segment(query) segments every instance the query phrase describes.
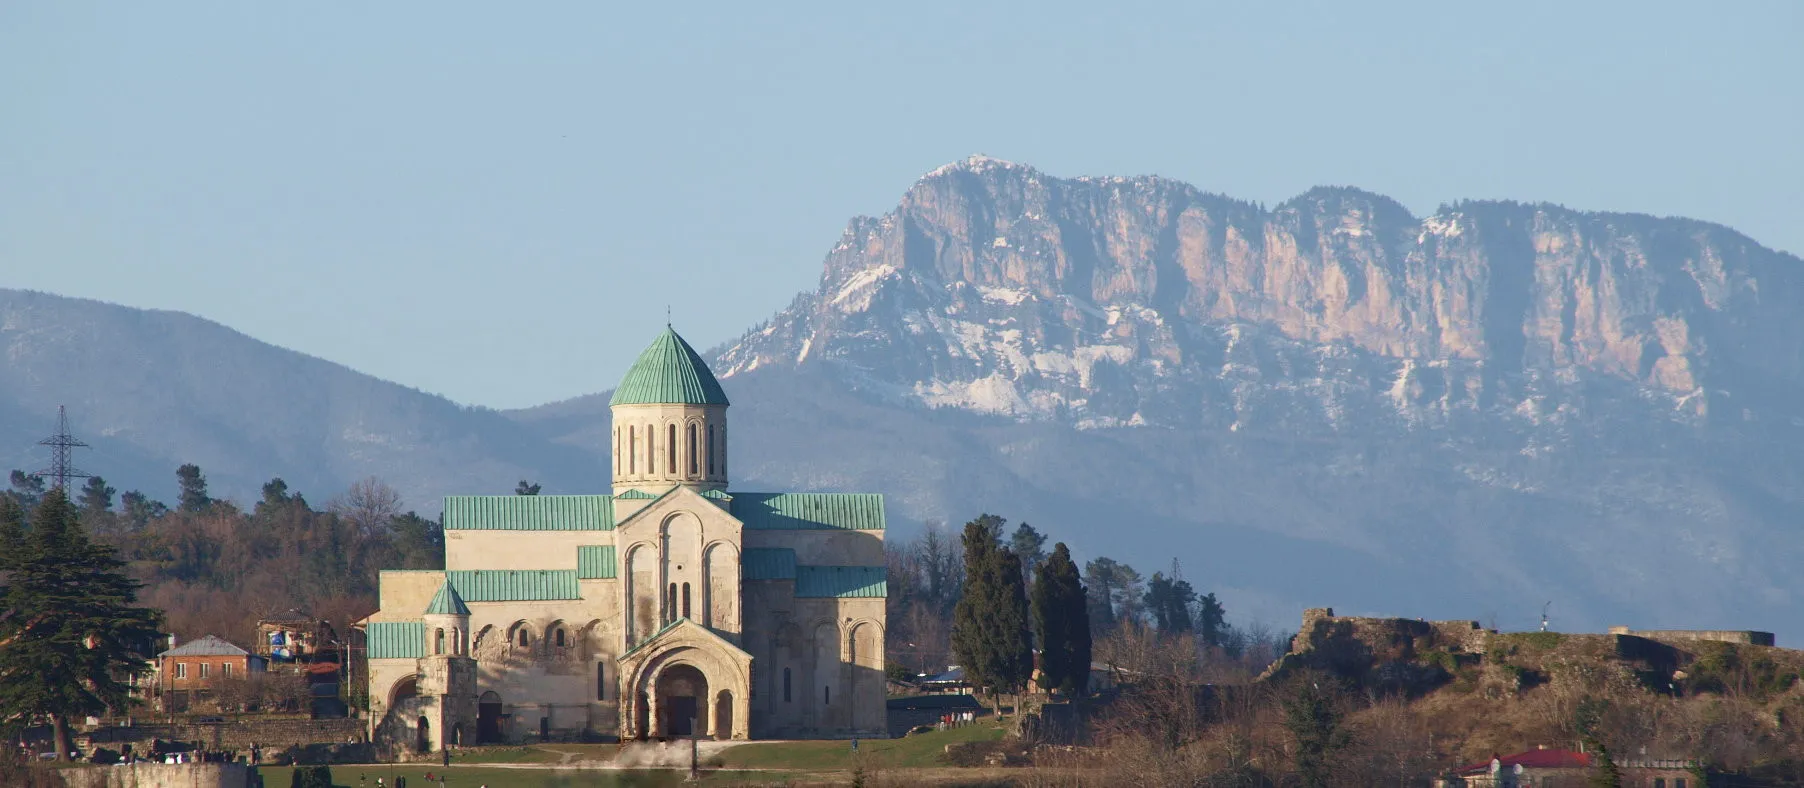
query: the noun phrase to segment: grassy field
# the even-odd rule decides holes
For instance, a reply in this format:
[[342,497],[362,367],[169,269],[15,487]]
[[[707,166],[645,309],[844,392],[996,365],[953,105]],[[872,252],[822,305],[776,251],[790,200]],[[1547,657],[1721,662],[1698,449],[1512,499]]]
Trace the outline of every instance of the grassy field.
[[[374,788],[379,777],[387,788],[393,788],[397,777],[406,776],[408,788],[439,788],[438,777],[443,776],[445,788],[563,788],[596,786],[602,788],[658,788],[685,785],[686,772],[678,770],[630,770],[521,769],[475,766],[454,766],[449,769],[437,766],[411,765],[403,766],[351,764],[332,766],[333,784],[350,788]],[[722,770],[706,773],[700,785],[784,785],[794,775],[771,772],[738,772]],[[292,767],[260,767],[266,788],[288,788],[292,781]],[[426,782],[427,773],[434,775],[435,782]]]
[[[847,771],[855,764],[849,741],[793,741],[795,742],[749,743],[729,748],[715,757],[725,769],[778,769],[802,771]],[[889,769],[905,768],[929,768],[941,766],[940,756],[948,744],[977,741],[994,741],[1003,738],[1003,728],[991,719],[971,725],[896,739],[868,739],[859,741],[859,753],[867,766]]]

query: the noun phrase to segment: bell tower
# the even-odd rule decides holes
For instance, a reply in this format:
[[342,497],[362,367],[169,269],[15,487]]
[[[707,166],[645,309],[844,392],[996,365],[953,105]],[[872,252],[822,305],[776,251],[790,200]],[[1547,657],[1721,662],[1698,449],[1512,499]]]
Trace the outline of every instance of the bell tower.
[[687,342],[668,326],[637,358],[610,400],[612,416],[612,485],[615,496],[632,489],[656,495],[676,486],[688,486],[698,491],[724,490],[727,485],[727,397],[707,365]]

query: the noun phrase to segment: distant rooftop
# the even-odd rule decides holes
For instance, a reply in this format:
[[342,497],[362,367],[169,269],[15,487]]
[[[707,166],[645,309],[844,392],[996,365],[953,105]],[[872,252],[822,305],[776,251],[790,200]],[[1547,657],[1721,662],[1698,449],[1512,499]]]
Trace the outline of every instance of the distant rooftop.
[[249,656],[250,652],[214,635],[210,634],[162,652],[158,656]]

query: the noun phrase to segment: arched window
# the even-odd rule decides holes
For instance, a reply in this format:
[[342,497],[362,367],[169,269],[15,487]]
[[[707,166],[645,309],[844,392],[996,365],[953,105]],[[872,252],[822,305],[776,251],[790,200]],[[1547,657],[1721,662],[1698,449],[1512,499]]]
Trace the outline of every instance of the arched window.
[[566,644],[566,640],[565,631],[560,628],[555,631],[554,639],[556,647],[564,647]]
[[791,668],[785,667],[782,673],[782,693],[784,702],[792,702],[791,687]]
[[695,424],[689,424],[686,429],[687,435],[688,459],[687,465],[688,473],[692,476],[699,474],[699,450],[697,429]]
[[715,455],[716,451],[714,425],[709,424],[706,429],[706,471],[710,476],[714,474],[715,470]]
[[529,647],[529,637],[527,629],[525,627],[521,627],[518,631],[517,638],[517,645],[520,647]]
[[667,472],[672,475],[677,474],[677,429],[675,424],[668,424],[667,463]]
[[451,648],[453,654],[462,654],[464,650],[462,644],[461,631],[454,627],[451,631]]
[[596,691],[595,696],[597,701],[606,701],[606,662],[598,662],[596,666]]
[[628,472],[632,474],[636,474],[637,454],[637,432],[635,426],[628,426]]
[[655,473],[656,466],[655,455],[655,435],[656,431],[654,425],[647,425],[646,438],[647,449],[646,453],[647,467],[647,473]]
[[830,705],[831,697],[831,689],[830,685],[825,685],[823,688],[823,705]]
[[445,629],[439,628],[435,630],[435,642],[434,653],[438,655],[444,654],[445,644]]
[[682,617],[687,618],[691,618],[691,585],[687,582],[683,582],[681,589],[682,593],[681,600],[681,605]]
[[615,426],[612,431],[613,443],[613,461],[612,466],[616,475],[620,472],[621,447],[619,426]]
[[666,617],[666,622],[675,620],[677,611],[678,593],[678,587],[676,583],[670,583],[667,592]]

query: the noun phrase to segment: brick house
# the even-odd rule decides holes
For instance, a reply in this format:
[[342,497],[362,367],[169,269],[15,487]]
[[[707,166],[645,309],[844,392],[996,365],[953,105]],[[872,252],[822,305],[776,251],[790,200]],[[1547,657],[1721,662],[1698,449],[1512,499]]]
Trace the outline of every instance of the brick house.
[[209,635],[159,653],[157,660],[157,688],[163,699],[165,711],[184,711],[192,701],[206,697],[214,686],[222,681],[250,678],[267,670],[268,660],[216,636]]

